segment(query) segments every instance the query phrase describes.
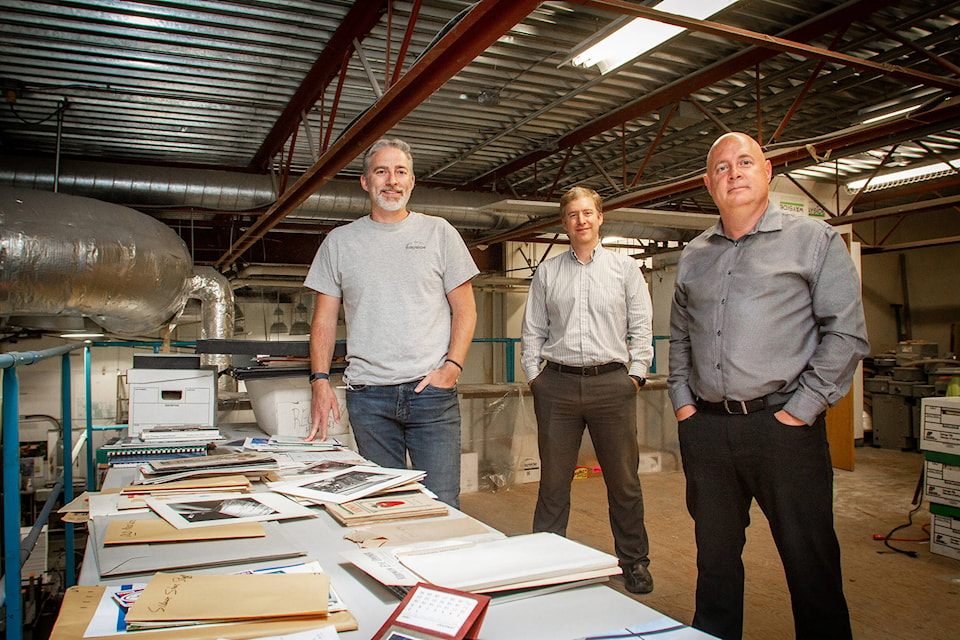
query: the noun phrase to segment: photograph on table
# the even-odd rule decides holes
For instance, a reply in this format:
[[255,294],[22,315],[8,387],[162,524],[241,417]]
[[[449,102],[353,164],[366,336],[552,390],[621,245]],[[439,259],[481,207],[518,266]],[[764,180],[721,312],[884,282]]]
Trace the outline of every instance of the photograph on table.
[[168,522],[179,529],[218,525],[229,523],[248,522],[308,517],[314,517],[315,513],[308,508],[276,493],[265,492],[246,494],[242,496],[224,499],[194,498],[185,495],[179,500],[159,500],[147,497],[147,503],[150,508]]

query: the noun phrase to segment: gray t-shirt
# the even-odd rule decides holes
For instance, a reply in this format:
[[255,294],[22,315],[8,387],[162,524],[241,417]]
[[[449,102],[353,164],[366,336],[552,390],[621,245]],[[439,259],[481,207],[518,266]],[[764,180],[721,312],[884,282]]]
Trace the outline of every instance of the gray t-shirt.
[[446,294],[474,277],[479,271],[458,232],[443,218],[411,212],[402,222],[389,224],[375,222],[368,215],[330,232],[317,252],[304,284],[321,293],[342,299],[346,317],[348,366],[343,378],[349,384],[398,384],[419,379],[443,364],[450,342],[451,312]]

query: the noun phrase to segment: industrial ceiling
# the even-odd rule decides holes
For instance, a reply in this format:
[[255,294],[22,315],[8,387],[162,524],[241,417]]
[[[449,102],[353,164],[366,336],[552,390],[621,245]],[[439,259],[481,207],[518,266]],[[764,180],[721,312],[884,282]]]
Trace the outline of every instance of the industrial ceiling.
[[[410,206],[451,218],[490,273],[500,268],[496,249],[505,241],[550,237],[557,232],[554,203],[565,188],[581,183],[602,193],[611,219],[641,241],[640,256],[676,248],[706,226],[702,217],[715,211],[700,181],[706,149],[724,130],[744,131],[759,138],[778,173],[843,189],[848,181],[960,158],[960,2],[925,0],[742,0],[704,22],[658,12],[655,1],[538,2],[527,0],[306,1],[120,0],[0,0],[0,83],[6,100],[0,112],[0,183],[89,196],[144,211],[178,231],[196,262],[237,278],[253,269],[303,268],[331,227],[362,215],[363,195],[356,185],[361,151],[383,134],[403,138],[413,146],[418,185]],[[817,201],[831,216],[898,217],[954,208],[960,189],[958,171],[949,167],[931,179],[855,195],[853,205],[840,210],[838,197]],[[583,44],[634,16],[682,26],[682,33],[606,74],[570,63]],[[866,250],[882,250],[884,238],[863,235]],[[956,241],[930,228],[929,243]]]

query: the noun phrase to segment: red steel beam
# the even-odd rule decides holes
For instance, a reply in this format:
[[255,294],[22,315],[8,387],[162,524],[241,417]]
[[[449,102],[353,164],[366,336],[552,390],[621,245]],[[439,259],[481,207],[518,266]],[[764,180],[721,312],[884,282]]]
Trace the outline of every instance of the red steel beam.
[[250,162],[250,168],[261,171],[268,167],[272,157],[277,153],[300,123],[302,113],[311,110],[332,79],[336,77],[345,61],[345,54],[352,50],[354,39],[361,41],[379,22],[390,0],[369,0],[354,3],[293,96]]
[[[560,138],[552,148],[542,149],[528,153],[477,178],[464,186],[480,190],[485,185],[503,176],[509,175],[557,152],[583,143],[595,136],[616,128],[621,124],[657,110],[779,54],[769,49],[758,47],[751,47],[661,88],[646,94],[637,100],[583,125]],[[854,0],[841,6],[823,13],[805,23],[787,30],[782,35],[793,41],[805,41],[814,39],[832,31],[843,25],[859,20],[894,3],[897,0]]]
[[619,9],[628,14],[658,21],[687,29],[742,41],[765,48],[824,60],[842,65],[892,76],[908,81],[936,87],[948,91],[960,91],[960,80],[931,74],[888,63],[880,63],[782,38],[705,20],[699,20],[635,5],[623,0],[591,0],[585,3],[590,6]]
[[[815,153],[819,158],[828,155],[835,158],[857,152],[868,144],[880,146],[922,135],[930,131],[939,130],[944,122],[957,121],[960,125],[960,104],[944,106],[917,116],[838,133],[833,137],[808,146],[791,148],[766,154],[774,168],[796,169],[816,163],[810,153]],[[604,204],[605,212],[628,207],[639,207],[659,199],[704,188],[703,175],[694,177],[656,188],[630,193],[623,196],[606,200]],[[555,226],[557,222],[554,217],[549,216],[540,220],[533,220],[496,235],[476,239],[470,245],[491,245],[511,240]],[[841,224],[858,221],[853,217],[861,214],[851,214],[830,219],[830,224]]]
[[429,50],[391,87],[347,129],[300,179],[278,198],[277,202],[220,257],[215,266],[222,270],[230,266],[248,249],[286,216],[408,114],[539,5],[539,0],[480,0]]
[[[915,114],[909,117],[865,127],[859,127],[841,132],[830,138],[810,145],[771,152],[766,155],[775,168],[782,167],[792,170],[817,163],[811,153],[819,157],[841,158],[866,148],[878,147],[906,140],[940,130],[945,122],[960,122],[960,103],[946,105],[922,114]],[[605,210],[613,210],[618,208],[639,206],[663,198],[703,187],[702,175],[668,185],[632,193],[610,199],[605,204]]]

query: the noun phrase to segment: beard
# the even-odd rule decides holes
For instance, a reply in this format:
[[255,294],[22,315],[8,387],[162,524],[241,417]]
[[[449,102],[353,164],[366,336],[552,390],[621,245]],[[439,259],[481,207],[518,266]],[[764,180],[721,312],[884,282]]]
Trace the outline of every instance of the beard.
[[380,208],[386,211],[395,212],[405,208],[410,196],[409,192],[405,192],[401,198],[397,199],[392,199],[388,198],[381,193],[377,193],[375,197],[375,201]]

